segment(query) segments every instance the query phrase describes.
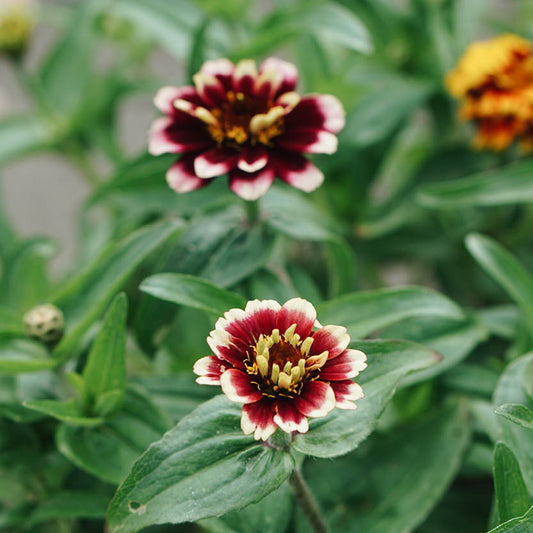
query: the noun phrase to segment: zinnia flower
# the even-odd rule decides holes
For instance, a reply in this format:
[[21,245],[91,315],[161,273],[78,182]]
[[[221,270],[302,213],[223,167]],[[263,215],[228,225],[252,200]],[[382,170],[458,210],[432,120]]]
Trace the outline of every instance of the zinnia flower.
[[334,153],[337,148],[336,133],[344,127],[345,117],[341,103],[332,95],[310,95],[301,97],[294,91],[298,74],[294,65],[276,58],[268,58],[258,68],[253,60],[243,60],[235,65],[227,59],[207,61],[193,78],[195,86],[175,87],[163,87],[156,95],[154,103],[166,116],[158,119],[153,123],[150,133],[149,150],[151,154],[176,153],[185,154],[167,172],[167,181],[170,187],[181,194],[206,185],[217,176],[229,174],[230,189],[246,200],[255,200],[266,192],[276,176],[294,187],[307,191],[315,190],[323,182],[323,174],[301,154],[306,153]]
[[200,376],[196,381],[201,384],[219,385],[230,400],[244,404],[241,419],[241,427],[245,434],[254,433],[255,439],[267,440],[279,428],[288,433],[296,432],[305,433],[309,428],[307,417],[324,417],[334,408],[355,409],[353,401],[363,397],[362,387],[351,380],[366,368],[366,355],[361,351],[347,348],[350,338],[344,327],[334,325],[320,326],[316,320],[316,311],[309,302],[300,298],[294,298],[281,305],[274,300],[249,301],[245,309],[232,309],[218,320],[207,341],[215,355],[200,358],[194,365],[194,372]]
[[505,149],[517,138],[524,149],[530,148],[533,137],[533,60],[532,47],[529,41],[511,34],[506,34],[491,40],[472,43],[454,69],[446,76],[446,85],[449,92],[460,101],[459,115],[464,120],[473,120],[477,128],[477,134],[474,143],[477,148],[489,148],[497,151]]

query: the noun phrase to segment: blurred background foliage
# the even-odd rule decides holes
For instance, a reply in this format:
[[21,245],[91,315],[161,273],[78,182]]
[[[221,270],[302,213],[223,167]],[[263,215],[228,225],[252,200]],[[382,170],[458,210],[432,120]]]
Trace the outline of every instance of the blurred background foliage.
[[[71,224],[76,242],[74,258],[59,276],[48,272],[57,247],[50,237],[19,237],[7,215],[14,206],[0,206],[0,469],[0,529],[7,531],[101,531],[105,507],[135,458],[161,433],[212,394],[192,384],[190,365],[208,350],[204,340],[218,310],[189,302],[183,296],[159,298],[162,289],[137,288],[146,276],[167,272],[198,276],[244,297],[286,299],[297,294],[321,305],[324,315],[354,324],[353,335],[408,339],[439,351],[446,359],[435,373],[404,385],[380,419],[378,436],[344,458],[335,471],[340,486],[319,490],[333,463],[321,459],[310,463],[309,478],[337,531],[351,531],[344,508],[354,509],[360,531],[474,532],[487,530],[501,522],[493,505],[493,443],[503,434],[521,463],[526,484],[532,492],[531,436],[495,420],[491,398],[498,382],[496,405],[532,401],[512,392],[521,388],[519,371],[527,362],[523,357],[500,378],[506,364],[532,349],[532,286],[533,162],[514,149],[499,154],[471,150],[472,127],[458,122],[455,103],[444,90],[443,77],[471,41],[507,31],[533,38],[533,6],[528,0],[346,0],[334,1],[162,0],[92,0],[61,2],[47,0],[34,7],[38,28],[48,28],[54,38],[30,62],[24,50],[4,56],[2,66],[15,75],[32,108],[0,119],[0,167],[7,168],[38,153],[53,153],[67,161],[87,182],[88,195]],[[260,201],[261,223],[248,226],[241,201],[229,192],[224,180],[188,195],[177,195],[167,187],[164,175],[173,158],[148,156],[144,149],[132,154],[121,118],[131,99],[150,100],[161,85],[186,85],[205,60],[219,57],[260,59],[276,54],[297,64],[300,74],[299,93],[332,93],[341,99],[348,114],[336,156],[315,157],[327,180],[319,190],[307,196],[278,183]],[[127,365],[131,383],[125,408],[103,425],[87,421],[84,411],[47,411],[40,400],[67,400],[73,393],[63,371],[82,373],[103,312],[120,289],[127,293],[129,334]],[[366,329],[358,330],[353,311],[362,301],[345,297],[360,290],[374,291],[408,283],[437,289],[464,309],[464,317],[435,318],[418,293],[409,301],[404,293],[386,304],[373,292],[379,303]],[[379,471],[377,456],[394,469],[396,452],[420,475],[418,498],[427,500],[416,514],[398,489],[397,500],[380,511],[353,480],[371,476],[375,499],[389,498],[386,467]],[[21,316],[29,307],[50,300],[64,311],[70,329],[52,352],[22,335]],[[195,526],[159,527],[153,531],[258,531],[247,510]],[[269,531],[305,531],[301,516],[289,514],[285,523],[274,522]],[[432,458],[416,447],[433,434]],[[351,486],[341,502],[328,499]],[[425,483],[439,488],[429,495],[422,490]],[[155,109],[137,138],[144,138]],[[390,437],[399,426],[402,437]]]

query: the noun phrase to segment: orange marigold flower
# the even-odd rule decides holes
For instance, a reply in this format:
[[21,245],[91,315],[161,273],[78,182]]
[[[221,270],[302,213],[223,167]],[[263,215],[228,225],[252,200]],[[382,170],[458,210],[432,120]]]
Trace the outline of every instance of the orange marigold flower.
[[459,115],[462,120],[476,122],[477,134],[473,144],[479,149],[486,148],[498,151],[508,148],[514,140],[520,140],[522,147],[529,149],[533,141],[533,49],[530,41],[511,34],[506,34],[491,40],[476,42],[470,45],[454,69],[446,77],[446,86],[451,95],[460,101]]

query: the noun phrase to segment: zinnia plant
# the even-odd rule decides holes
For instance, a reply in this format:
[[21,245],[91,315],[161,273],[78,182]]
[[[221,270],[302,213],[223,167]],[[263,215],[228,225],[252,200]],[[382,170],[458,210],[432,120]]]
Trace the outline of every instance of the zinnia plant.
[[350,380],[366,368],[366,356],[361,351],[347,348],[350,338],[343,326],[320,326],[313,332],[316,321],[316,311],[310,303],[300,298],[288,300],[283,306],[272,300],[250,301],[244,310],[232,309],[219,320],[208,338],[208,344],[216,355],[202,358],[194,366],[194,372],[201,376],[197,380],[200,384],[221,385],[223,392],[230,400],[243,404],[241,426],[245,434],[254,433],[255,439],[267,440],[279,428],[288,433],[309,431],[307,417],[325,417],[333,408],[356,409],[354,401],[363,398],[361,386]]
[[294,187],[309,192],[320,186],[324,179],[323,175],[303,154],[325,153],[332,154],[338,149],[336,135],[344,126],[344,110],[338,99],[331,95],[317,95],[301,96],[295,91],[298,75],[296,67],[292,64],[276,58],[268,58],[258,68],[253,60],[242,60],[235,65],[227,59],[207,61],[193,78],[195,86],[161,88],[155,99],[155,104],[166,116],[155,121],[150,132],[150,152],[155,155],[166,153],[181,153],[185,154],[167,171],[167,182],[176,192],[186,192],[205,186],[213,179],[224,174],[229,174],[230,189],[246,200],[255,200],[268,190],[276,176]]

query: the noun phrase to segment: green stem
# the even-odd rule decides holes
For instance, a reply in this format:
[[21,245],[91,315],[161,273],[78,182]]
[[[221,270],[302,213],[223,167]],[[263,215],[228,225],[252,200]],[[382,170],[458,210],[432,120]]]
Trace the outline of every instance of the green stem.
[[254,201],[250,201],[244,200],[244,206],[246,215],[246,219],[249,225],[252,226],[258,222],[260,218],[260,213],[259,202],[258,200]]
[[297,466],[293,471],[289,478],[289,483],[292,490],[293,494],[310,522],[315,533],[329,533],[329,530],[324,519],[321,514],[317,503],[308,486],[302,476],[301,472]]

